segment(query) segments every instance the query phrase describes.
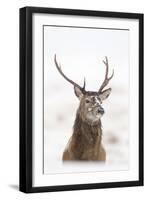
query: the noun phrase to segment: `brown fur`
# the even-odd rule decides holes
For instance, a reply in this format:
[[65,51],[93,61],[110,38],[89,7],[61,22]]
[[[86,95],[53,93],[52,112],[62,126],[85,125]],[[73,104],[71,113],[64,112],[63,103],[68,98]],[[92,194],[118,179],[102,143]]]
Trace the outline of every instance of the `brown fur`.
[[105,161],[106,159],[106,153],[102,145],[102,132],[101,121],[99,120],[100,121],[96,124],[92,125],[88,124],[88,122],[84,122],[81,117],[78,111],[77,114],[73,129],[73,135],[72,135],[68,145],[63,154],[63,161],[77,160],[78,161],[82,160],[93,161]]

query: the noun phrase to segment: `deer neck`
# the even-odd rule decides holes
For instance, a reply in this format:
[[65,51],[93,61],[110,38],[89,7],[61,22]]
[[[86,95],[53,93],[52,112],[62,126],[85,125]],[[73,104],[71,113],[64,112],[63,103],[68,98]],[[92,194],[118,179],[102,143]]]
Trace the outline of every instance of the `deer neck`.
[[87,146],[91,145],[90,146],[95,144],[96,140],[99,136],[100,139],[102,135],[101,120],[98,120],[100,121],[96,124],[92,124],[94,125],[88,123],[88,122],[83,121],[82,118],[81,118],[79,113],[77,111],[77,113],[73,129],[74,129],[74,133],[73,134],[77,139],[80,143],[80,141],[85,145],[83,146],[89,145]]

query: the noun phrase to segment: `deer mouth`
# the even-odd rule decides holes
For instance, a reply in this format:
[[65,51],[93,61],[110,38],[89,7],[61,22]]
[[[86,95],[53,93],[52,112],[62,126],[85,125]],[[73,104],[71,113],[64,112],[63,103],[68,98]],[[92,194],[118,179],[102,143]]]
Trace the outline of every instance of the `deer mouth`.
[[97,117],[101,117],[104,113],[104,109],[102,108],[98,108],[98,110],[97,108],[95,112],[96,116]]
[[92,113],[93,116],[99,117],[103,115],[104,113],[104,109],[102,107],[96,106],[92,108],[88,108],[88,112],[91,113]]

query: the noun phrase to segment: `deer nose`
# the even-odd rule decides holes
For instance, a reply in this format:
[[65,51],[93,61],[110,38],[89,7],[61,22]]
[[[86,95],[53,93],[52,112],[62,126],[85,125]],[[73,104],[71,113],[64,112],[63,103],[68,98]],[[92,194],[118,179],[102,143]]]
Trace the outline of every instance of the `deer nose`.
[[104,109],[103,108],[99,108],[98,111],[100,114],[104,114]]

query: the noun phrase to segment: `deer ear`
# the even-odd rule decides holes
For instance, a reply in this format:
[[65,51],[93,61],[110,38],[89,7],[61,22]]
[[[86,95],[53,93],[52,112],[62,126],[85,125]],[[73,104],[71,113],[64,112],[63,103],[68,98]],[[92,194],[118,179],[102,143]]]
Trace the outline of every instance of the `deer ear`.
[[74,91],[76,96],[77,96],[80,100],[83,95],[83,93],[81,89],[75,86],[74,87]]
[[107,89],[100,93],[99,96],[98,96],[101,101],[102,101],[108,98],[110,94],[112,89],[110,88],[108,89]]

